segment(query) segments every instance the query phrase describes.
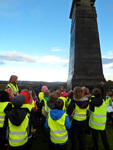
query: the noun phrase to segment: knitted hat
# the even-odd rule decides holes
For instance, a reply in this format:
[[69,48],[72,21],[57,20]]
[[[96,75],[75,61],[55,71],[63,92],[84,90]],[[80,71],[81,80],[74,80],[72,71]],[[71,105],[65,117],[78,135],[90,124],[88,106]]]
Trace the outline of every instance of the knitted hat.
[[60,96],[63,97],[68,97],[68,93],[64,91],[65,92],[62,92]]
[[27,91],[23,91],[19,94],[22,95],[26,96],[25,97],[25,99],[24,103],[29,103],[30,97],[29,93]]
[[12,103],[16,108],[19,108],[24,104],[25,100],[25,96],[23,95],[16,95],[14,98],[13,96]]
[[47,89],[49,88],[45,85],[43,87],[42,85],[41,92],[43,92]]
[[7,102],[8,101],[9,102],[10,101],[8,93],[6,91],[0,90],[0,102]]

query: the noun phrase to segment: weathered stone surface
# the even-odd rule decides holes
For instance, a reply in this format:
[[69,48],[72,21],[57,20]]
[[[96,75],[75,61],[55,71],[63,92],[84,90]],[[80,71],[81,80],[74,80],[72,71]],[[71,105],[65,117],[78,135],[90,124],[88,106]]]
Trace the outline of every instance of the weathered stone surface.
[[72,19],[71,26],[71,34],[70,49],[70,53],[69,72],[67,84],[67,88],[69,89],[73,89],[76,86],[98,87],[99,87],[101,83],[101,81],[105,81],[102,68],[101,56],[100,47],[99,36],[97,22],[97,16],[96,11],[94,5],[95,0],[73,0],[73,2],[70,15],[71,21]]

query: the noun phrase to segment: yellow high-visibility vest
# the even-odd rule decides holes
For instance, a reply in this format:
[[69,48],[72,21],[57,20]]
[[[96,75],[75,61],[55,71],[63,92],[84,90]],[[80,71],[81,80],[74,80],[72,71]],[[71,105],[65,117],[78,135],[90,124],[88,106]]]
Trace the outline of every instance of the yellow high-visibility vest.
[[73,120],[74,119],[78,121],[83,121],[87,119],[87,110],[89,109],[89,105],[87,108],[83,109],[82,109],[76,104],[75,103],[75,108],[73,116]]
[[58,99],[62,99],[64,103],[62,110],[66,111],[67,108],[66,107],[67,98],[63,97],[59,97]]
[[10,83],[5,87],[8,88],[8,86],[11,90],[14,98],[14,92],[12,91],[15,91],[18,96],[19,94],[19,90],[17,85],[18,84],[14,85],[11,83]]
[[0,102],[0,128],[2,128],[4,126],[5,116],[6,115],[4,111],[4,110],[6,107],[10,102]]
[[44,98],[44,94],[45,93],[41,92],[38,94],[39,100],[40,103]]
[[11,123],[9,119],[8,118],[9,132],[9,142],[10,146],[15,147],[21,146],[25,144],[28,140],[28,136],[27,129],[29,121],[28,115],[26,115],[25,119],[23,121],[20,125],[21,126],[16,126]]
[[49,113],[48,121],[48,125],[50,129],[50,138],[52,142],[56,144],[60,144],[65,143],[68,139],[68,133],[65,126],[65,119],[67,115],[65,112],[61,118],[57,120],[53,120],[50,115]]
[[94,112],[91,112],[89,122],[89,126],[94,129],[100,130],[104,130],[106,125],[106,120],[107,116],[106,118],[107,111],[106,104],[104,100],[103,101],[102,105],[98,107],[94,107]]

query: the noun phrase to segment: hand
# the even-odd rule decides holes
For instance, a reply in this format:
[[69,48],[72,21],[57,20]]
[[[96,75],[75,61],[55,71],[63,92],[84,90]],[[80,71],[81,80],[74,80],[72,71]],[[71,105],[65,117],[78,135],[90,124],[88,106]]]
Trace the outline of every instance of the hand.
[[36,129],[33,129],[32,133],[31,131],[32,134],[36,132]]
[[7,145],[9,144],[5,144],[5,147],[9,146]]
[[14,89],[13,94],[16,95],[17,95],[16,91]]

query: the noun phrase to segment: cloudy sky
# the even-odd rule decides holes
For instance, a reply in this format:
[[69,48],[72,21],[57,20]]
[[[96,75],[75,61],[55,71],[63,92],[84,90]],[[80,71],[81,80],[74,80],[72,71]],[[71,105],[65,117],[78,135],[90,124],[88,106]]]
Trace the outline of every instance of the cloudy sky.
[[[73,0],[0,0],[0,80],[9,80],[10,75],[15,74],[18,76],[18,80],[43,81],[67,81],[68,73],[69,54],[70,48],[70,33],[71,21],[69,17],[72,1]],[[103,68],[104,75],[107,80],[113,80],[113,16],[113,0],[109,0],[109,2],[105,0],[96,0],[95,4],[97,12],[97,17],[101,49]]]

